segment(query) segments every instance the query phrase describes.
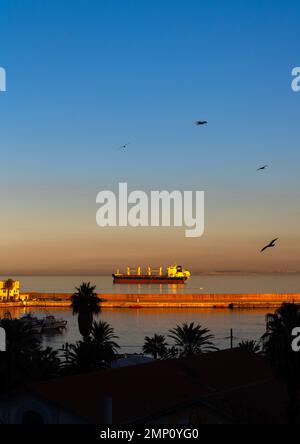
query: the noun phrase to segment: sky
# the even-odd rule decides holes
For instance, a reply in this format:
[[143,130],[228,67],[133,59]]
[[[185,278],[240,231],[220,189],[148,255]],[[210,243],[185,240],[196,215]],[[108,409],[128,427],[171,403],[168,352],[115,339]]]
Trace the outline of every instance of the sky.
[[[2,166],[0,181],[1,217],[1,274],[106,274],[126,265],[158,266],[180,263],[194,272],[281,272],[300,271],[299,137],[300,94],[291,90],[291,70],[300,64],[299,1],[237,0],[106,0],[0,0],[0,64],[7,72],[7,91],[0,94],[0,139]],[[201,238],[185,239],[184,228],[101,228],[96,225],[96,195],[103,190],[116,190],[119,182],[127,182],[130,190],[197,190],[205,192],[205,233]],[[274,237],[280,238],[277,248],[260,255],[259,250]],[[199,119],[207,120],[209,125],[199,128],[193,123]],[[264,163],[271,167],[262,173],[255,171]],[[126,142],[131,142],[125,153],[117,149]]]

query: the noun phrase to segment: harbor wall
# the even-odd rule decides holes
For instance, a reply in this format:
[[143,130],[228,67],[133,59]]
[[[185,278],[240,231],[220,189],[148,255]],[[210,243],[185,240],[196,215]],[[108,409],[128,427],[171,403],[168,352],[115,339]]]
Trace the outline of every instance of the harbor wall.
[[[105,308],[261,308],[278,307],[284,302],[291,302],[300,303],[300,293],[270,294],[137,294],[139,293],[123,294],[99,294],[102,300],[102,307]],[[71,294],[65,293],[36,293],[29,293],[29,300],[22,303],[1,303],[0,307],[9,306],[48,307],[62,307],[66,308],[70,307],[71,299]]]

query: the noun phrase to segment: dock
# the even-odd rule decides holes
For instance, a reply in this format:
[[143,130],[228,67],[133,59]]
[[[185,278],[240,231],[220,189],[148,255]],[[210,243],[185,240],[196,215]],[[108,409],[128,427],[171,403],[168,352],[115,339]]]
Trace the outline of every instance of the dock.
[[[151,308],[223,308],[231,309],[254,308],[275,308],[280,306],[283,302],[300,303],[300,293],[256,294],[172,294],[144,294],[133,293],[129,294],[98,294],[102,300],[101,304],[102,308],[130,308],[134,309]],[[54,307],[69,308],[71,303],[71,293],[53,293],[29,292],[29,296],[28,300],[21,302],[16,302],[0,303],[0,307],[45,307],[49,308]]]

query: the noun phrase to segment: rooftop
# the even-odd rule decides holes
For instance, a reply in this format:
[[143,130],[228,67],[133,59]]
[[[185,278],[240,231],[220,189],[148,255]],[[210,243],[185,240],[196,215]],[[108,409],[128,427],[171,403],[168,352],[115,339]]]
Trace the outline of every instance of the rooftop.
[[283,386],[276,378],[268,362],[264,357],[251,354],[241,350],[228,350],[177,360],[156,361],[140,365],[125,367],[94,373],[73,376],[31,385],[30,389],[40,396],[53,403],[61,406],[91,423],[101,423],[101,401],[104,397],[111,396],[113,408],[113,423],[142,422],[162,415],[181,406],[189,405],[196,402],[209,405],[232,418],[243,410],[247,416],[252,415],[265,418],[263,422],[282,422],[285,418],[285,390]]

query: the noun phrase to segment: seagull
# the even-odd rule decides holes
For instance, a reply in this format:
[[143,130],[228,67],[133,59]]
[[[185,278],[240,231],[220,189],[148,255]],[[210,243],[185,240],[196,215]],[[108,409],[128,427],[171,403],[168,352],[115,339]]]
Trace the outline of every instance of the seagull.
[[270,165],[265,165],[261,167],[256,170],[259,171],[266,170],[269,166]]
[[194,123],[198,126],[200,126],[205,125],[209,123],[206,121],[198,121]]
[[279,238],[277,238],[273,240],[261,250],[261,253],[268,249],[269,248],[275,247],[277,245],[275,244],[276,242]]
[[125,150],[130,143],[127,143],[118,148],[120,150]]

